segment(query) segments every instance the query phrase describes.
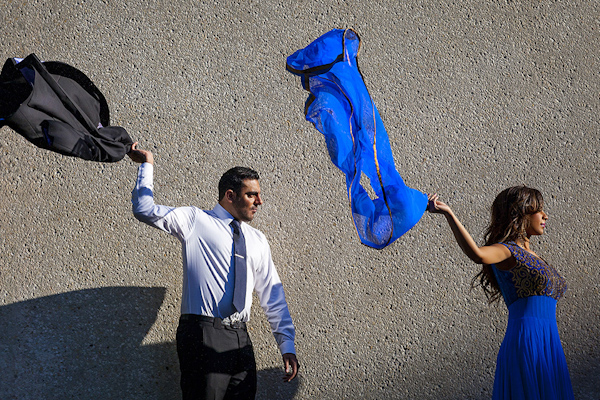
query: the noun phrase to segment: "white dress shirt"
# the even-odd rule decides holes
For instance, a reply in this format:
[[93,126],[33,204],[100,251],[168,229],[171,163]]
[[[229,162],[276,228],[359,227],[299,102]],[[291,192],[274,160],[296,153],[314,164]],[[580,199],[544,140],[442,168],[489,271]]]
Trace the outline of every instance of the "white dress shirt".
[[275,338],[282,354],[295,352],[294,340],[295,331],[285,298],[282,284],[273,263],[269,245],[263,233],[245,223],[240,224],[246,241],[248,273],[247,277],[246,306],[241,313],[236,312],[232,303],[234,278],[232,265],[233,233],[230,224],[234,218],[218,203],[213,210],[207,211],[194,207],[171,207],[155,204],[153,197],[153,165],[145,162],[139,167],[137,182],[132,192],[133,214],[138,220],[164,231],[178,238],[182,244],[183,270],[183,284],[181,310],[181,314],[194,314],[245,321],[249,320],[253,289],[257,292],[261,305],[265,312]]

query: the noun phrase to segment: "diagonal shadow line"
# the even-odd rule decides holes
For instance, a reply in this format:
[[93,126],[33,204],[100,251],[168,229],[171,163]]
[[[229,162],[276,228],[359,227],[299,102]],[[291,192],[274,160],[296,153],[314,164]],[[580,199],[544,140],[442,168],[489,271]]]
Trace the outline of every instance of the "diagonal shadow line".
[[296,394],[299,390],[303,382],[302,373],[299,373],[293,381],[285,383],[282,380],[284,373],[283,368],[268,368],[270,369],[259,370],[257,373],[257,381],[258,387],[257,389],[256,400],[269,400],[273,399],[284,400],[293,400]]
[[106,287],[65,293],[20,302],[0,307],[0,399],[163,399],[180,397],[179,386],[179,371],[174,343],[154,345],[141,345],[142,341],[155,321],[160,307],[165,297],[166,287]]
[[[181,399],[179,383],[180,375],[175,342],[142,345],[143,340],[154,323],[165,297],[166,287],[105,287],[69,292],[0,306],[0,400],[55,399]],[[300,376],[286,385],[281,382],[283,371],[279,368],[258,371],[258,388],[257,399],[293,399],[299,387]]]

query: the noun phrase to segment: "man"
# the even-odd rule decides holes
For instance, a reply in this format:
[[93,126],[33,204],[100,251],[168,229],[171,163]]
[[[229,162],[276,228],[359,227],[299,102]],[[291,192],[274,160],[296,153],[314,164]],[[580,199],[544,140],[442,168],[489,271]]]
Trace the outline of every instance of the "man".
[[254,399],[257,385],[255,360],[252,346],[246,327],[250,314],[253,287],[257,293],[283,357],[286,374],[283,380],[288,382],[295,378],[298,368],[294,345],[295,331],[285,298],[281,282],[273,264],[268,242],[262,233],[248,225],[262,203],[257,172],[241,167],[232,168],[223,175],[219,183],[219,201],[212,211],[204,211],[194,207],[171,207],[156,205],[153,198],[153,155],[149,151],[138,149],[135,142],[128,157],[140,164],[137,181],[132,193],[133,214],[141,221],[171,234],[181,240],[184,272],[181,313],[176,339],[181,372],[181,386],[184,399]]

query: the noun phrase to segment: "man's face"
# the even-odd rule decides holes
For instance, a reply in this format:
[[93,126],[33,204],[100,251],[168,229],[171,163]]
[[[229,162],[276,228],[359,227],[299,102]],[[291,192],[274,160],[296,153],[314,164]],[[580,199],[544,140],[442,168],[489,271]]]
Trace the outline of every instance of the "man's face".
[[262,204],[262,200],[260,196],[260,186],[258,180],[246,179],[248,180],[244,180],[243,185],[240,190],[239,194],[232,192],[232,204],[233,212],[230,213],[239,221],[248,222],[252,221],[256,212],[257,212],[258,206]]

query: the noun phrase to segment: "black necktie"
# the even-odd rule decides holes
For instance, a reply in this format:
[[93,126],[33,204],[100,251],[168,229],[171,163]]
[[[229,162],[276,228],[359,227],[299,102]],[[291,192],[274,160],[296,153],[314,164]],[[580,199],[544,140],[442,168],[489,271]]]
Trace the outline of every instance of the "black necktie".
[[233,301],[234,306],[238,312],[242,312],[245,306],[247,280],[246,257],[246,246],[244,236],[241,231],[241,227],[239,221],[233,220],[230,225],[232,226],[233,230],[234,256],[235,279]]

